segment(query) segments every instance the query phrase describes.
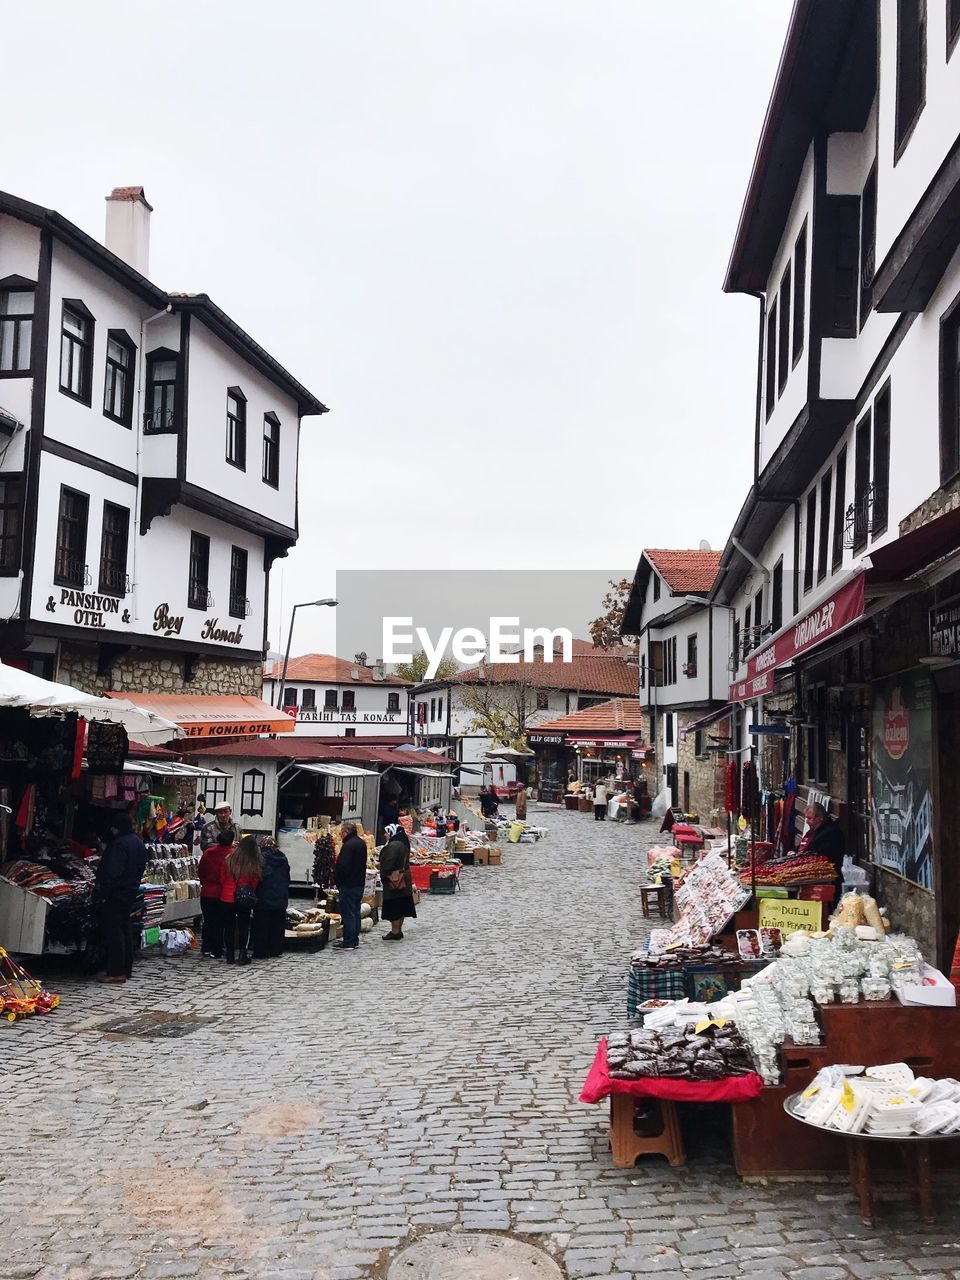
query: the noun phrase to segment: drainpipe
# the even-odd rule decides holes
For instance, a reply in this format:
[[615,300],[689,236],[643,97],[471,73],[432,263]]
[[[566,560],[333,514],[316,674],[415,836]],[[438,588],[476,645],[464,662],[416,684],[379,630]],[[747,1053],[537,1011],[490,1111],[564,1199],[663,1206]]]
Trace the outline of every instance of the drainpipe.
[[146,326],[173,312],[173,305],[169,302],[164,309],[141,320],[140,325],[140,341],[138,353],[138,378],[136,404],[136,471],[137,481],[135,502],[133,548],[131,568],[131,576],[134,599],[134,631],[138,631],[140,594],[138,590],[137,557],[140,535],[140,522],[142,498],[141,453],[142,449],[143,427],[144,376],[146,363],[145,340]]

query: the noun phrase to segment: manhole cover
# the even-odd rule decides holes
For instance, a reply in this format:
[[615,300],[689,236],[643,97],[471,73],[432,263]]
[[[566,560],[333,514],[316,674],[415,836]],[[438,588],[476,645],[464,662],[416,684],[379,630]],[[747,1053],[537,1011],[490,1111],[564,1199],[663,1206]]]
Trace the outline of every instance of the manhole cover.
[[398,1255],[388,1270],[387,1280],[562,1280],[563,1274],[557,1263],[545,1252],[529,1244],[508,1237],[476,1233],[436,1233],[419,1240]]
[[157,1011],[130,1016],[122,1016],[98,1024],[94,1029],[101,1033],[107,1034],[146,1038],[176,1038],[191,1033],[212,1020],[184,1014]]

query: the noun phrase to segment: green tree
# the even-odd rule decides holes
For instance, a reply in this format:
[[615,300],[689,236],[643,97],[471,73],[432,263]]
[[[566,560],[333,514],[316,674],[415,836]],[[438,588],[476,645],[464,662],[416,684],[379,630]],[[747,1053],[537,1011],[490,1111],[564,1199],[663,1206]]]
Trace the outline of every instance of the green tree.
[[[422,649],[414,654],[411,662],[395,664],[394,673],[399,678],[417,683],[423,682],[426,677],[429,660],[425,651]],[[453,658],[443,658],[440,662],[436,673],[433,679],[440,680],[447,680],[459,671],[459,666]]]

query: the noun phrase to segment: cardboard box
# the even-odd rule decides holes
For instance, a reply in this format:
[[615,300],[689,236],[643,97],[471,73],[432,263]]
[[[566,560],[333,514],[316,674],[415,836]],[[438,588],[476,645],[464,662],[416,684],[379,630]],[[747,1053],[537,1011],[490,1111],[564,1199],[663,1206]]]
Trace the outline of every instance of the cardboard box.
[[474,862],[474,866],[486,866],[490,864],[491,851],[482,847],[477,847],[475,851]]
[[498,849],[495,850],[491,849],[488,854],[489,861],[489,865],[494,866],[502,865],[502,852]]
[[921,984],[904,985],[900,990],[894,992],[902,1004],[950,1007],[956,1005],[956,990],[942,972],[925,964]]

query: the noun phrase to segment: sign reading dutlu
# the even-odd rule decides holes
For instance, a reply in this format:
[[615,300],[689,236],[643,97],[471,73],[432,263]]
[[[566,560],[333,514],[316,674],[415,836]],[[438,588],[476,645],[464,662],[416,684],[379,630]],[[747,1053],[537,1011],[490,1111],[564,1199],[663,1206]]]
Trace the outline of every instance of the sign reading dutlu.
[[729,695],[731,701],[745,701],[773,692],[775,669],[781,666],[833,636],[862,617],[865,606],[865,576],[860,574],[767,646],[749,659],[746,678],[731,685]]
[[785,936],[794,931],[817,933],[822,929],[823,903],[815,900],[792,900],[760,898],[758,924],[762,928],[779,928]]

